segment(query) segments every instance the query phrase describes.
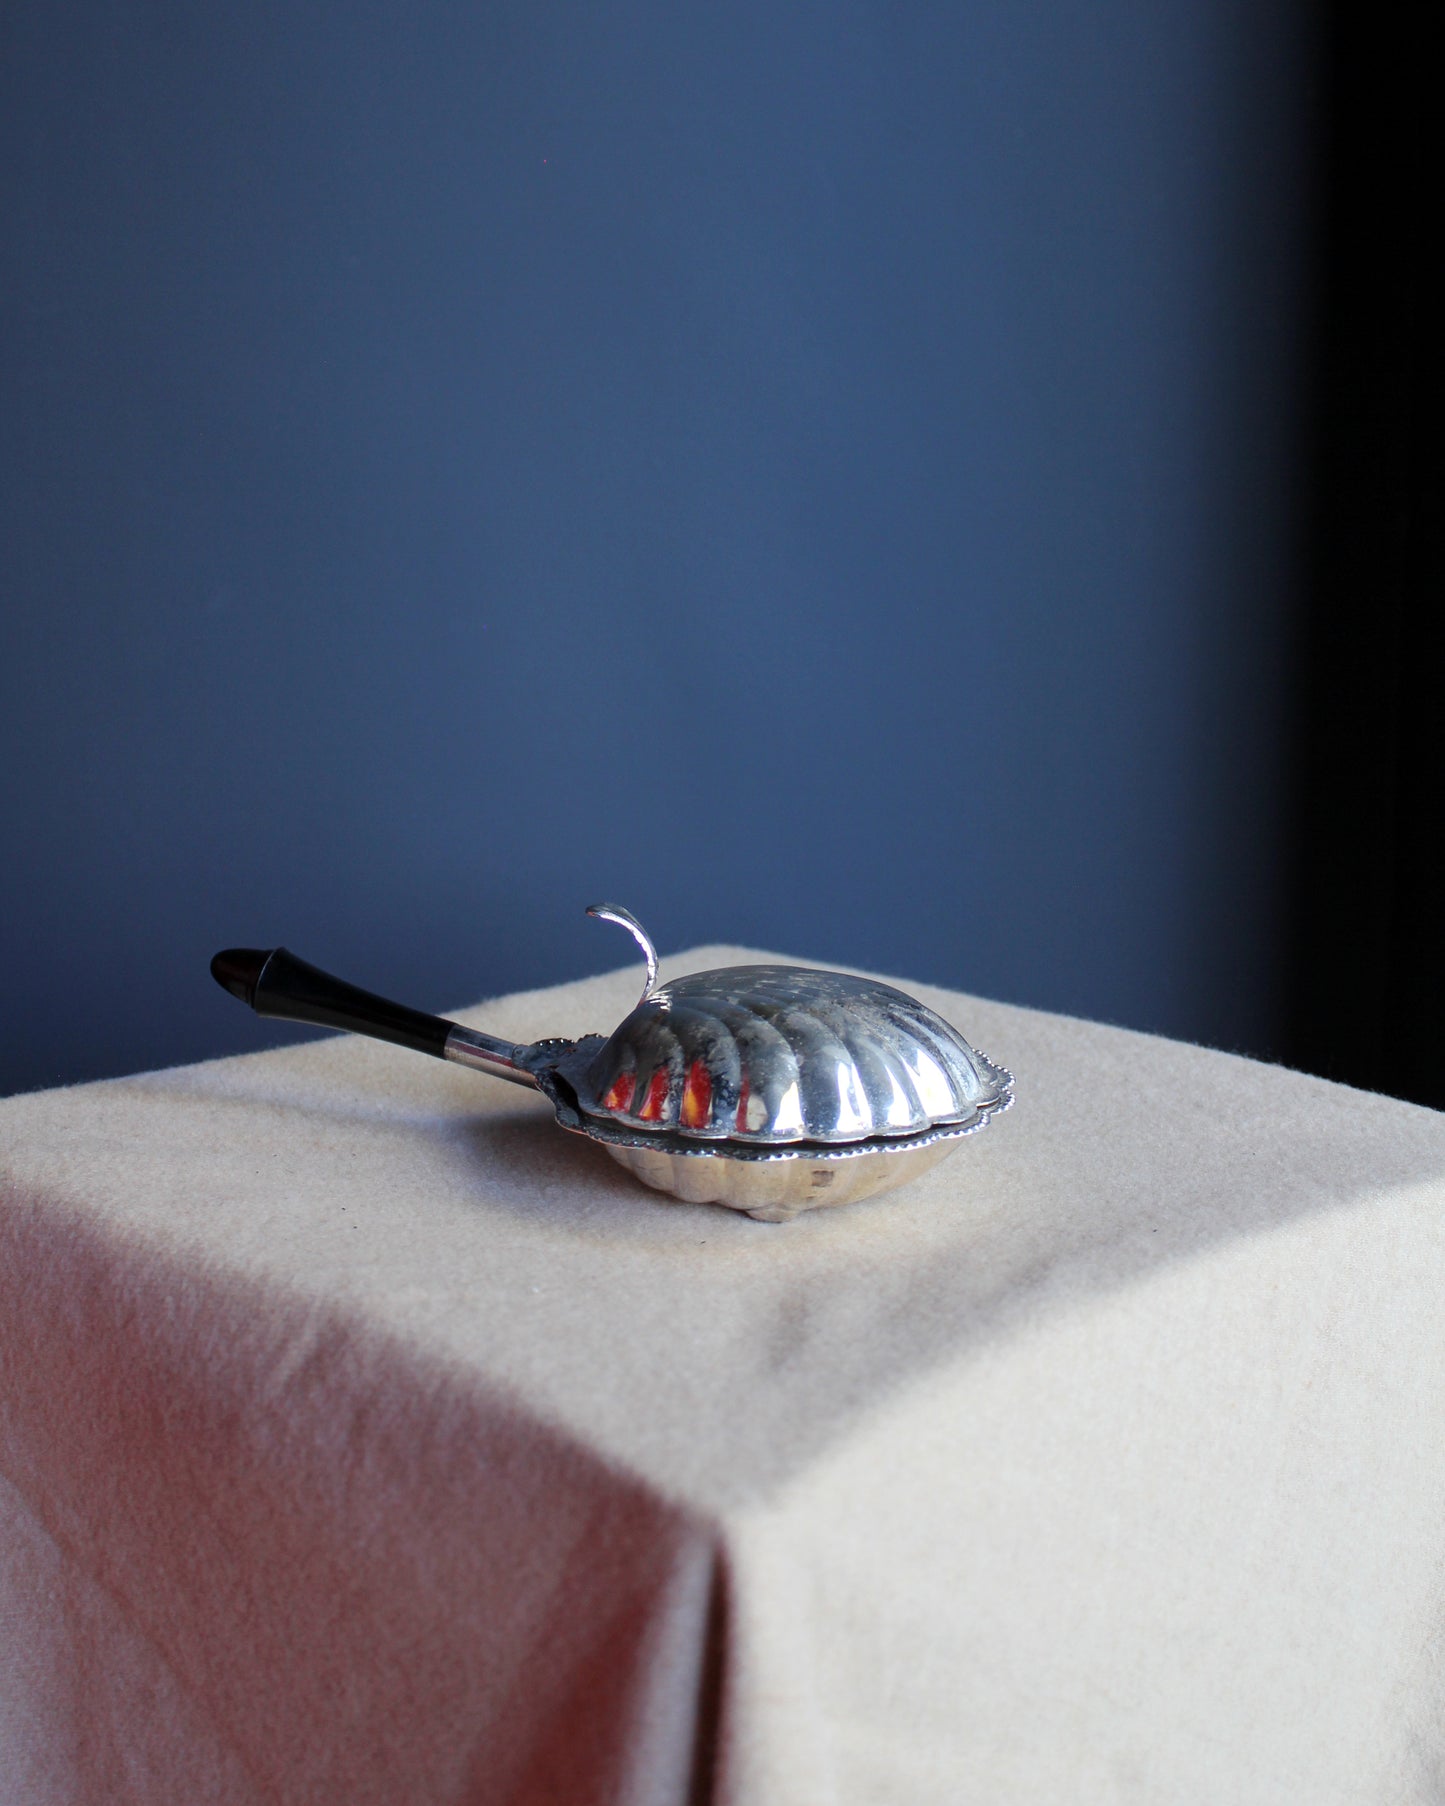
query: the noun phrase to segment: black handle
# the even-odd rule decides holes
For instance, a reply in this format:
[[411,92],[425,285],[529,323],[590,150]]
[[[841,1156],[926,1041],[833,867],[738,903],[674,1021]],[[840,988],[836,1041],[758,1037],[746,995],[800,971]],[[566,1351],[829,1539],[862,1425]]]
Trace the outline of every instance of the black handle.
[[279,947],[271,951],[232,949],[219,952],[210,963],[215,981],[261,1016],[351,1031],[443,1058],[448,1036],[456,1025],[444,1019],[407,1008],[335,978]]

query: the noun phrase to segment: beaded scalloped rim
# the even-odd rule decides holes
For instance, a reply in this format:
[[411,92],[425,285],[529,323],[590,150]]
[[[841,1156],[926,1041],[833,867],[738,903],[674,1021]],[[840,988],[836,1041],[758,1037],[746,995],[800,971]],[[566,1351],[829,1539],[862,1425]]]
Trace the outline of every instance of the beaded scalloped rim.
[[1000,1077],[1002,1094],[999,1101],[982,1106],[975,1116],[962,1124],[942,1124],[908,1137],[875,1137],[857,1142],[830,1144],[807,1142],[778,1145],[749,1146],[733,1141],[683,1137],[671,1131],[644,1131],[616,1127],[585,1115],[573,1131],[590,1139],[618,1146],[645,1148],[674,1155],[764,1161],[807,1159],[816,1162],[860,1157],[865,1155],[909,1152],[943,1140],[960,1138],[983,1129],[993,1117],[1011,1108],[1015,1098],[1013,1073],[993,1063],[981,1049],[973,1049]]

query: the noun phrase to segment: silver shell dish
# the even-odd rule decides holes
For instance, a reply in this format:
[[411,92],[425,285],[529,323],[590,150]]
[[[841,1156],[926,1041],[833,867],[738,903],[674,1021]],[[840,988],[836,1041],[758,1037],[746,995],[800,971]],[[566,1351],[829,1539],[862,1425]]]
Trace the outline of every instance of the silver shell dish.
[[926,1005],[890,985],[837,971],[766,965],[697,972],[656,989],[657,955],[640,923],[617,905],[594,905],[589,913],[628,928],[647,959],[647,979],[640,1002],[611,1035],[517,1044],[394,1004],[339,981],[284,950],[230,949],[211,962],[218,983],[264,1016],[352,1029],[544,1092],[561,1126],[598,1142],[645,1184],[685,1201],[720,1203],[766,1221],[781,1222],[818,1205],[847,1203],[894,1189],[926,1171],[1013,1101],[1013,1079]]
[[592,1035],[572,1045],[552,1044],[531,1066],[563,1125],[591,1137],[647,1184],[687,1201],[724,1203],[766,1221],[785,1221],[803,1210],[878,1195],[920,1175],[1013,1101],[1013,1079],[918,999],[881,982],[835,971],[781,966],[741,966],[690,975],[653,990],[658,963],[650,941],[635,918],[618,906],[598,905],[588,912],[629,928],[648,959],[643,999],[608,1039]]
[[768,1147],[797,1143],[849,1144],[875,1137],[915,1137],[933,1128],[961,1126],[1004,1104],[1009,1081],[932,1010],[892,986],[844,973],[779,966],[752,966],[705,972],[675,981],[648,995],[584,1066],[569,1060],[579,1106],[587,1116],[650,1133],[666,1130],[704,1140]]

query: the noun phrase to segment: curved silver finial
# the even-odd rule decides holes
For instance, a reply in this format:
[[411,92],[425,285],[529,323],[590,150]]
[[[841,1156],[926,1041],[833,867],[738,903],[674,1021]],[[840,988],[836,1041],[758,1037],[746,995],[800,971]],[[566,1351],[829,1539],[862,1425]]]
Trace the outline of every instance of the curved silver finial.
[[638,920],[625,908],[611,903],[598,903],[587,907],[586,912],[589,916],[623,926],[635,939],[645,958],[647,970],[646,980],[639,1003],[645,1002],[655,986],[658,970],[658,957],[649,936]]

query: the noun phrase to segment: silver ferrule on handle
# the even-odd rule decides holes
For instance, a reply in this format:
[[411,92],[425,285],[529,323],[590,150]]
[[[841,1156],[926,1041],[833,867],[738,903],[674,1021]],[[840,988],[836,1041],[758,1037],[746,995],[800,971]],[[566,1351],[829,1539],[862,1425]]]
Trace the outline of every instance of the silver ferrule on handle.
[[453,1026],[447,1036],[443,1050],[443,1057],[453,1063],[531,1088],[538,1088],[534,1075],[519,1063],[523,1048],[467,1027]]

